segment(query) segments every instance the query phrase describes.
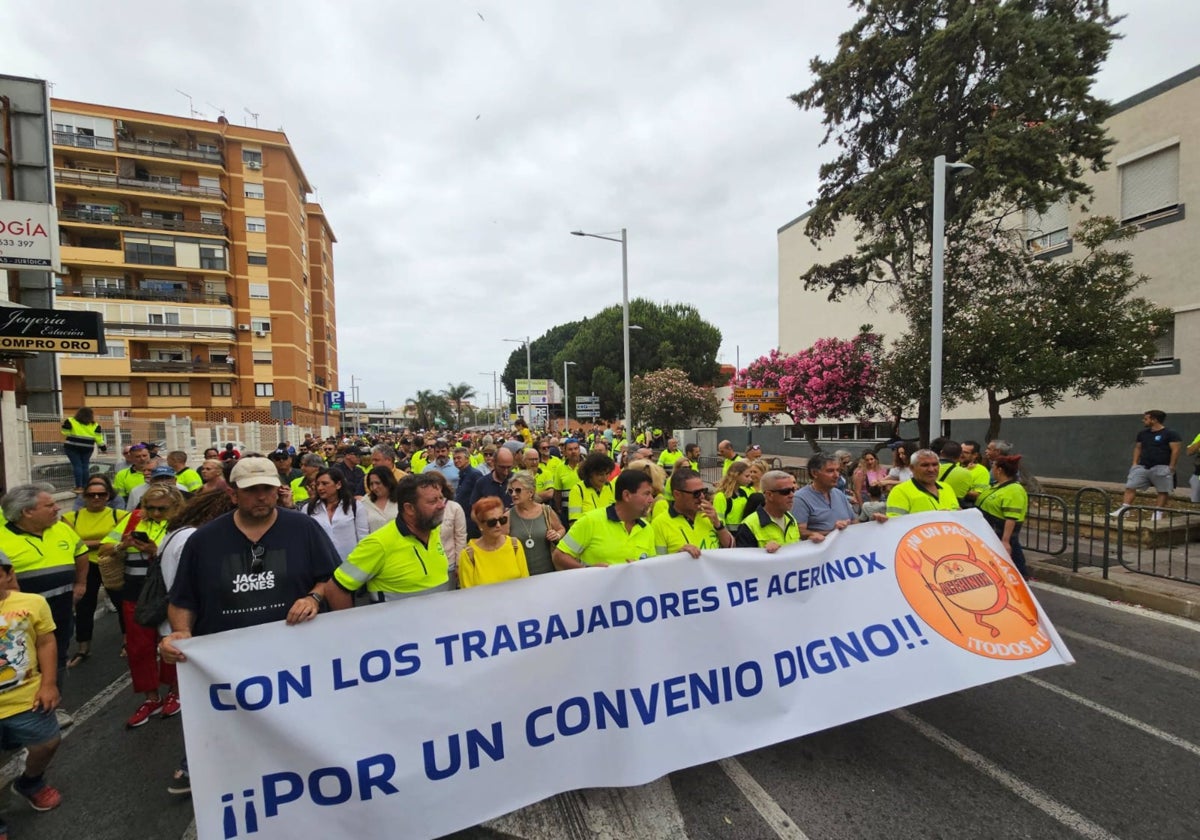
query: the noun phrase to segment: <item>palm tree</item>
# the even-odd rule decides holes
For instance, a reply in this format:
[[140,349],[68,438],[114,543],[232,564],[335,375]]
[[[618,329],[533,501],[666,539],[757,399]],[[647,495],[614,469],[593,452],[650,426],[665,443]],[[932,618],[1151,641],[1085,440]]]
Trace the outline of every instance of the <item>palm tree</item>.
[[456,385],[451,382],[441,395],[449,402],[453,404],[455,412],[455,422],[456,428],[461,428],[462,410],[463,402],[477,396],[476,390],[467,383],[461,382]]
[[406,400],[406,407],[413,410],[415,422],[419,428],[430,429],[434,427],[439,416],[448,413],[449,405],[445,397],[430,390],[418,390],[415,397]]

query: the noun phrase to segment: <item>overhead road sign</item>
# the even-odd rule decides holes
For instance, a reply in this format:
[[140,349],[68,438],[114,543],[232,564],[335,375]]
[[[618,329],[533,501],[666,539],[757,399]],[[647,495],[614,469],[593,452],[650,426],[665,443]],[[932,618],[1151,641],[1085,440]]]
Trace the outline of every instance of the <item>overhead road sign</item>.
[[778,413],[787,411],[787,407],[786,403],[778,401],[761,401],[759,402],[734,402],[733,409],[735,413]]

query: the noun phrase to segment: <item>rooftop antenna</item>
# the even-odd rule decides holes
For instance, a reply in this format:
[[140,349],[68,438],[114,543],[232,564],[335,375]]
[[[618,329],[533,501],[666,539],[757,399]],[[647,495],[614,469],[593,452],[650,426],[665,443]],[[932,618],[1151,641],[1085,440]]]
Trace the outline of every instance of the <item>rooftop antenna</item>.
[[250,111],[248,108],[244,107],[243,111],[253,119],[255,123],[255,127],[258,128],[259,113]]
[[219,107],[215,105],[210,102],[205,103],[212,109],[217,112],[218,112],[221,117],[226,117],[226,109]]
[[193,118],[199,117],[203,118],[205,116],[194,109],[194,104],[193,97],[189,94],[178,89],[175,89],[175,91],[186,98],[189,103],[189,115]]

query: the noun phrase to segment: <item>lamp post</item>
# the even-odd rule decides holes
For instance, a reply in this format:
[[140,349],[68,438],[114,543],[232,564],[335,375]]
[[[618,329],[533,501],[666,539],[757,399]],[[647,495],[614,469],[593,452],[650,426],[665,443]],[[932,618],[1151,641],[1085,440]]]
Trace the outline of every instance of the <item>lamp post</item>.
[[359,391],[358,384],[363,380],[357,379],[352,373],[351,378],[351,390],[353,397],[354,404],[355,428],[354,432],[356,437],[360,433],[361,421],[361,409],[359,405],[358,396]]
[[[493,404],[494,408],[498,413],[498,408],[499,404],[498,399],[498,372],[494,370],[491,373],[493,380]],[[486,375],[490,372],[479,372],[480,375]]]
[[564,436],[569,436],[569,398],[568,375],[568,366],[576,366],[577,363],[573,361],[563,361],[563,368],[564,414]]
[[630,355],[630,337],[628,283],[627,242],[627,229],[621,228],[619,238],[601,234],[587,233],[581,230],[571,231],[572,235],[602,239],[613,242],[620,242],[622,251],[622,318],[623,340],[624,370],[624,403],[625,423],[631,425]]
[[929,434],[931,441],[941,434],[943,329],[944,243],[946,175],[947,170],[973,171],[972,165],[960,162],[948,163],[944,155],[937,155],[934,160],[931,278],[930,391],[929,401],[930,405]]
[[[506,338],[502,341],[524,344],[526,350],[527,364],[527,399],[531,396],[532,380],[531,367],[531,347],[530,336],[523,339],[516,339]],[[532,418],[531,409],[527,412],[529,416],[525,418],[527,422],[531,422]],[[514,395],[516,394],[516,390],[514,386]],[[518,406],[518,414],[520,412]]]

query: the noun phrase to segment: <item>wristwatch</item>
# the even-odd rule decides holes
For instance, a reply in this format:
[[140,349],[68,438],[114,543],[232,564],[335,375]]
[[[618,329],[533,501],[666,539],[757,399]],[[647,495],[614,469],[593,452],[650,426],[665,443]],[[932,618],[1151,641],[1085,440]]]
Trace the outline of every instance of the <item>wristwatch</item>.
[[326,602],[325,598],[318,592],[311,592],[307,594],[307,597],[312,598],[317,604],[319,608],[323,607]]

